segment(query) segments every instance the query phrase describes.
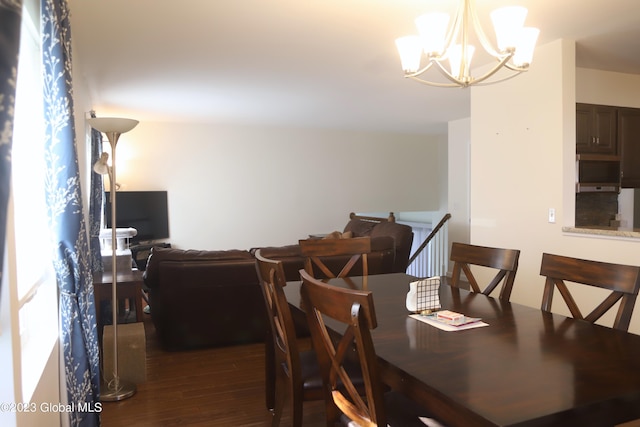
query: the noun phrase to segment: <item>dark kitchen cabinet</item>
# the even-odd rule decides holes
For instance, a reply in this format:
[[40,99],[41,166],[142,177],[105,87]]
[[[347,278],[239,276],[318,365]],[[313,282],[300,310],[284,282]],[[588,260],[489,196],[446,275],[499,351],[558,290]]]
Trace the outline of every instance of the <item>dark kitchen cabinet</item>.
[[640,109],[632,108],[621,108],[618,108],[618,141],[620,149],[621,161],[621,175],[622,173],[621,186],[624,188],[640,188]]
[[618,154],[617,133],[617,107],[588,104],[582,104],[578,103],[576,106],[576,150],[577,154],[593,153],[614,155]]

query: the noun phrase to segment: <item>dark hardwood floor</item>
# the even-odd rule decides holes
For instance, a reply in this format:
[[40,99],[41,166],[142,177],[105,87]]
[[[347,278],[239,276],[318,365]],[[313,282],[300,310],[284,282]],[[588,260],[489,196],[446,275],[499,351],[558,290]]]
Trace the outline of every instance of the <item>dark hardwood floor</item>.
[[[108,427],[125,426],[155,427],[178,426],[270,426],[271,417],[265,406],[264,391],[264,374],[263,343],[183,352],[166,352],[159,348],[150,316],[145,314],[146,352],[146,381],[137,385],[137,393],[130,398],[119,402],[104,402],[101,416],[102,426]],[[304,402],[304,426],[315,427],[325,426],[324,402]],[[280,426],[291,426],[290,408],[286,408]]]

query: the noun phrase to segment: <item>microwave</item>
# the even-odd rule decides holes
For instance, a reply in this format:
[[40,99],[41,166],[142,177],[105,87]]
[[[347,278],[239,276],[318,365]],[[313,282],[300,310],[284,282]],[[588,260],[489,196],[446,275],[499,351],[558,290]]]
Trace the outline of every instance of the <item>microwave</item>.
[[621,185],[621,156],[592,154],[578,154],[576,158],[576,193],[595,192],[612,192],[619,193]]

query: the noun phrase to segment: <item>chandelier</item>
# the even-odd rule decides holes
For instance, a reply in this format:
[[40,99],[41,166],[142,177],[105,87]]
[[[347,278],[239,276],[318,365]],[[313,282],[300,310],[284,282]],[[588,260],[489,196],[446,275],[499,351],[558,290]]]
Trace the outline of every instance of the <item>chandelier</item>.
[[[449,26],[450,17],[447,13],[435,12],[420,16],[415,20],[419,35],[401,37],[396,40],[396,45],[401,58],[401,63],[406,77],[432,86],[445,87],[467,87],[473,85],[485,85],[495,83],[509,79],[528,69],[533,57],[533,53],[539,32],[537,28],[527,28],[523,27],[527,12],[526,8],[518,6],[500,8],[490,13],[495,31],[497,50],[490,42],[481,27],[475,8],[475,0],[461,0],[458,10],[451,26]],[[475,48],[471,43],[472,29],[484,50],[498,62],[483,75],[475,77],[471,75],[471,62]],[[438,69],[448,81],[441,82],[428,80],[420,77],[432,68]],[[420,62],[424,53],[427,63],[421,68]],[[508,69],[499,76],[495,74],[503,68]],[[444,64],[449,61],[449,68]]]

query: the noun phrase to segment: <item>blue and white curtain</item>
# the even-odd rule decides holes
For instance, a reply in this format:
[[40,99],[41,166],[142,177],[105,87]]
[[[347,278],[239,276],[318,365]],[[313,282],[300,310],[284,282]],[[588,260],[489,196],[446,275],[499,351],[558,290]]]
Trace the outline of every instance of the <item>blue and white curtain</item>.
[[78,412],[79,407],[93,407],[99,398],[99,356],[95,308],[89,249],[81,190],[73,113],[71,54],[71,33],[67,0],[41,0],[43,51],[45,120],[46,130],[45,155],[47,164],[46,179],[46,195],[51,230],[55,240],[56,252],[54,262],[59,292],[60,336],[63,358],[67,403],[74,404],[76,411],[69,414],[71,426],[95,426],[100,424],[100,417],[98,412]]
[[10,192],[11,162],[11,150],[12,144],[16,82],[20,35],[22,0],[0,0],[0,284],[1,286],[4,266],[4,252],[6,237],[7,216],[8,202]]

